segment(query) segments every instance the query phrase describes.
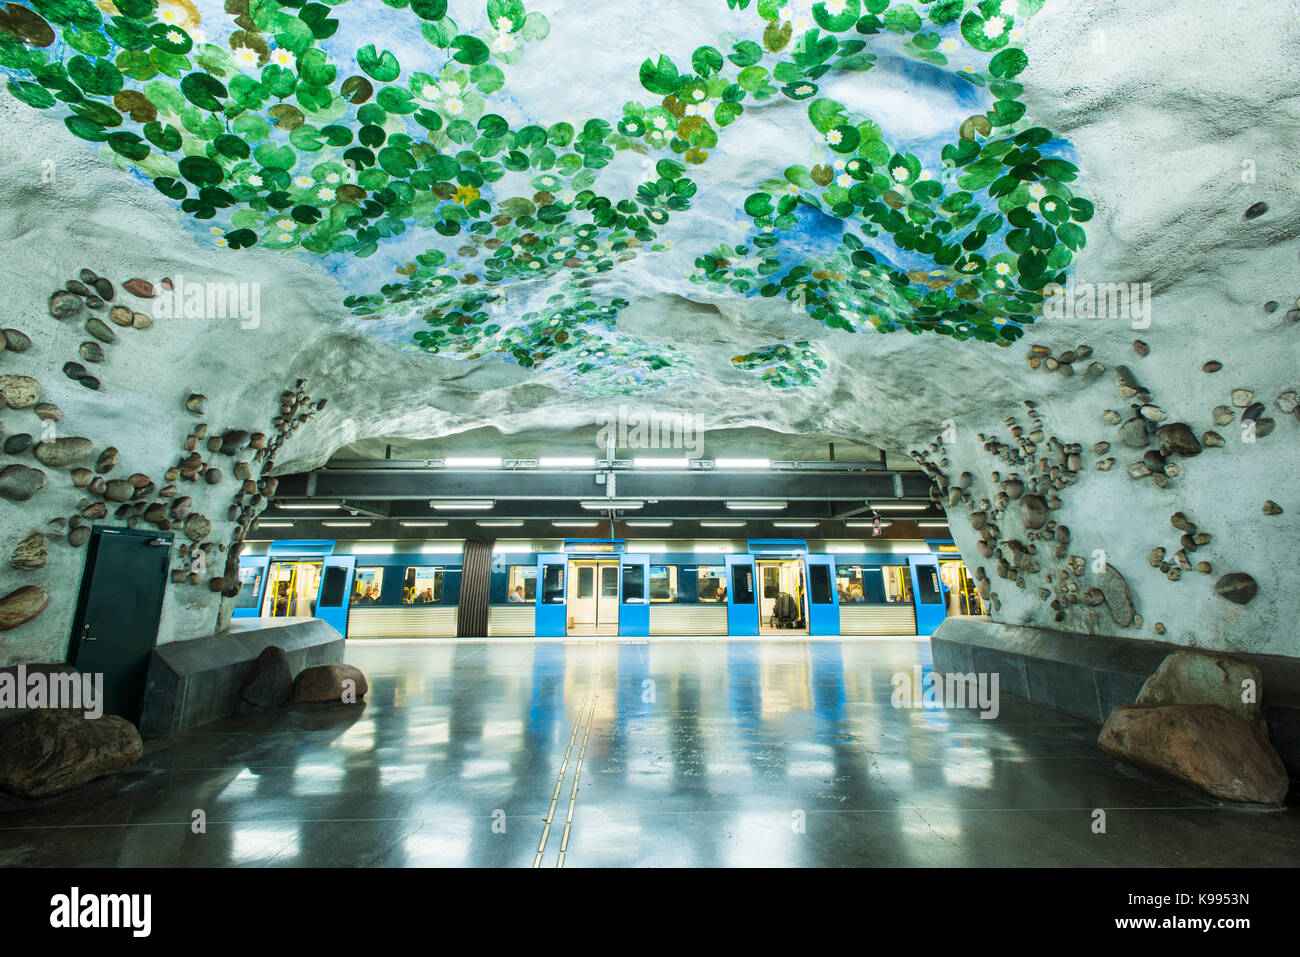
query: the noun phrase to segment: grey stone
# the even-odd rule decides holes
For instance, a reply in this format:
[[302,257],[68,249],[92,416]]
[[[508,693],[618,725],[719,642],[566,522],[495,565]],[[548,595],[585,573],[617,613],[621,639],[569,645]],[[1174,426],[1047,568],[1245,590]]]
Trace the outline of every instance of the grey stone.
[[269,644],[257,657],[240,689],[240,710],[245,713],[267,711],[283,706],[291,700],[294,687],[293,677],[285,650]]
[[0,471],[0,496],[10,501],[19,502],[27,501],[45,486],[46,477],[43,471],[19,464],[12,464]]
[[1137,704],[1161,705],[1170,704],[1216,704],[1244,719],[1263,734],[1267,732],[1260,702],[1263,694],[1261,671],[1254,663],[1218,654],[1181,649],[1166,657],[1143,686],[1136,700]]

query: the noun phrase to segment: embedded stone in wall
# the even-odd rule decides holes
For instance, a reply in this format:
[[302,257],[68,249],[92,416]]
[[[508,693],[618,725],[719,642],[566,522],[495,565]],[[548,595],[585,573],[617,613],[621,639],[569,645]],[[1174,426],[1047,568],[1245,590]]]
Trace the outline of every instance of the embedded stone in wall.
[[40,386],[36,379],[24,375],[11,374],[0,376],[0,396],[8,407],[16,409],[24,409],[35,405],[40,399]]
[[16,502],[23,502],[29,499],[45,486],[46,477],[43,471],[19,464],[12,464],[0,471],[0,497]]
[[39,443],[35,448],[33,454],[41,463],[52,468],[60,468],[68,466],[88,456],[93,448],[93,442],[87,437],[63,437]]
[[38,617],[49,606],[49,597],[44,589],[33,585],[27,585],[17,589],[0,598],[0,631],[12,630]]
[[1226,574],[1217,580],[1214,587],[1217,594],[1231,602],[1243,605],[1247,604],[1257,595],[1258,587],[1254,579],[1246,573],[1235,572]]
[[21,541],[15,548],[10,559],[10,564],[15,568],[25,571],[35,570],[45,566],[47,559],[47,542],[45,536],[40,533],[34,533]]

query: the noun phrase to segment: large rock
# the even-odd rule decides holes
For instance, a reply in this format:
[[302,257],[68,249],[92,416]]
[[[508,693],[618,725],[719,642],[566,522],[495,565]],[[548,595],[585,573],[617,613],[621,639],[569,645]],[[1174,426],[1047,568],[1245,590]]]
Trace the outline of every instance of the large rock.
[[1146,770],[1165,775],[1223,800],[1270,805],[1281,804],[1290,786],[1283,762],[1264,736],[1242,718],[1215,704],[1134,705],[1117,707],[1107,719],[1097,743],[1110,756]]
[[[368,690],[368,683],[362,671],[354,666],[346,664],[325,664],[303,669],[293,683],[293,697],[295,702],[361,703]],[[345,700],[345,694],[352,700]]]
[[10,408],[19,409],[28,408],[35,405],[39,401],[41,392],[39,384],[36,380],[28,376],[14,374],[0,375],[0,395]]
[[[1216,704],[1245,720],[1262,733],[1267,734],[1261,703],[1262,676],[1259,668],[1250,662],[1221,655],[1183,649],[1168,655],[1139,691],[1136,703],[1148,705],[1193,704]],[[1247,681],[1252,691],[1249,702],[1243,701]]]
[[284,650],[274,645],[268,645],[259,655],[240,689],[241,713],[259,712],[275,709],[289,702],[294,692],[294,682],[291,668]]
[[127,721],[117,715],[88,720],[80,710],[35,709],[0,726],[0,789],[24,798],[40,798],[72,789],[97,778],[120,772],[140,759],[144,747],[139,732]]

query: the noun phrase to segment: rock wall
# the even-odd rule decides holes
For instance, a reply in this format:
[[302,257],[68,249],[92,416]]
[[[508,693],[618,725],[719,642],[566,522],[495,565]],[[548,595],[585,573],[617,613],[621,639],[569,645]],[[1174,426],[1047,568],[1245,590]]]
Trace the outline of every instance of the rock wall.
[[[1289,566],[1297,544],[1295,391],[1300,388],[1294,137],[1300,75],[1279,66],[1300,35],[1289,10],[1244,4],[1139,2],[1120,7],[1050,3],[1035,17],[1024,81],[1030,116],[1070,137],[1097,208],[1068,298],[1078,307],[1084,283],[1136,285],[1149,307],[1046,319],[1008,349],[932,336],[852,335],[811,322],[780,301],[723,299],[681,280],[649,282],[619,318],[620,331],[688,352],[695,371],[687,381],[631,400],[661,411],[692,411],[713,428],[752,426],[835,435],[902,452],[913,450],[943,482],[955,538],[996,598],[994,618],[1222,649],[1296,655],[1300,602]],[[234,469],[243,460],[255,485],[264,475],[251,435],[276,436],[282,393],[304,378],[309,399],[292,416],[326,405],[277,450],[276,471],[308,469],[357,438],[442,436],[490,422],[509,432],[570,430],[626,398],[591,396],[560,375],[534,374],[497,360],[457,361],[413,354],[351,331],[338,286],[311,264],[267,250],[200,250],[166,201],[133,175],[101,161],[57,121],[0,101],[0,262],[9,308],[1,326],[21,332],[0,354],[0,375],[32,377],[61,417],[29,407],[0,410],[4,438],[88,438],[91,447],[76,462],[48,467],[28,448],[3,454],[0,466],[42,470],[45,484],[20,502],[29,473],[9,472],[16,492],[0,503],[0,596],[28,587],[0,619],[0,664],[61,658],[65,651],[85,552],[67,541],[69,528],[101,503],[111,524],[120,504],[170,503],[183,496],[212,523],[206,540],[219,548],[206,576],[169,586],[159,641],[206,635],[219,620],[222,598],[207,581],[222,574],[239,526],[235,498],[256,509]],[[123,291],[127,279],[143,279],[161,291],[163,278],[203,285],[245,283],[259,291],[260,319],[198,314],[153,317],[149,299]],[[812,342],[827,365],[806,387],[774,391],[731,361],[735,354],[791,338]],[[49,299],[85,269],[114,283],[114,301],[58,319]],[[217,485],[166,476],[186,455],[190,435],[201,458],[224,473]],[[128,503],[115,503],[75,485],[73,468],[129,484]],[[118,326],[110,316],[118,303],[152,317],[146,328]],[[232,430],[250,433],[228,456],[205,445]],[[32,539],[14,567],[8,553],[38,533],[46,536],[46,561]],[[92,314],[118,339],[106,344],[85,329]],[[99,382],[95,390],[63,371],[71,361]],[[95,467],[109,447],[118,450],[116,466],[101,475]],[[43,589],[49,604],[31,621],[16,623],[44,600],[30,588]],[[185,409],[192,393],[208,397],[203,415]],[[1252,24],[1206,35],[1201,23]]]

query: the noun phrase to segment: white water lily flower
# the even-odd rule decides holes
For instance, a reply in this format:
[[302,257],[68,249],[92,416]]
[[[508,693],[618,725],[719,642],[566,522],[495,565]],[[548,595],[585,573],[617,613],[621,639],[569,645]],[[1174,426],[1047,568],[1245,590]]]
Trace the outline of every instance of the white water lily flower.
[[903,182],[907,180],[910,176],[909,170],[903,166],[896,166],[891,170],[891,174],[896,181]]
[[495,26],[498,31],[505,32],[509,32],[513,30],[513,22],[509,16],[502,16],[497,18]]
[[252,174],[247,177],[247,181],[249,185],[260,188],[263,184],[262,176],[256,174]]
[[318,198],[323,201],[329,201],[335,199],[335,190],[330,187],[326,186],[320,188],[317,192]]
[[293,179],[294,185],[300,188],[309,188],[314,184],[311,176],[301,175]]
[[276,226],[283,231],[289,231],[295,229],[295,224],[291,219],[285,218],[277,221]]
[[296,64],[296,57],[292,52],[282,49],[276,49],[271,56],[271,62],[285,69],[293,69]]
[[842,174],[836,178],[836,184],[844,188],[850,188],[853,184],[853,178],[846,174]]
[[257,51],[249,47],[241,46],[236,48],[232,52],[233,58],[237,66],[242,70],[257,67],[259,57]]
[[443,105],[443,107],[450,115],[460,115],[464,110],[464,103],[459,97],[449,97]]
[[1034,183],[1028,187],[1029,194],[1036,199],[1039,199],[1046,195],[1046,189],[1039,183]]
[[996,38],[1002,34],[1006,28],[1006,20],[1002,17],[996,16],[988,19],[985,24],[983,30],[985,36],[991,39]]

